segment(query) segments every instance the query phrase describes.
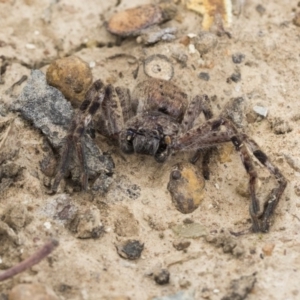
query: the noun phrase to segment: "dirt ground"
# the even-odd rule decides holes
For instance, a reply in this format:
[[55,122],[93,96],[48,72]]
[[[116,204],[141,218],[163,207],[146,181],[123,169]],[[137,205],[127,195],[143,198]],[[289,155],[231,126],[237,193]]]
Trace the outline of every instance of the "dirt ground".
[[[0,270],[4,270],[26,258],[39,248],[51,237],[59,240],[59,246],[49,257],[25,272],[9,280],[0,283],[0,299],[7,299],[10,292],[16,285],[40,283],[57,294],[44,299],[271,299],[299,299],[300,245],[300,159],[299,155],[300,127],[299,79],[300,75],[300,22],[293,21],[300,8],[298,0],[287,1],[281,0],[267,1],[251,0],[245,1],[240,14],[234,13],[231,26],[226,28],[232,36],[213,34],[217,42],[207,53],[201,55],[190,39],[190,45],[186,44],[187,39],[202,32],[202,16],[177,1],[178,15],[162,27],[177,27],[176,39],[169,42],[161,41],[149,47],[136,42],[136,38],[119,39],[107,32],[103,22],[117,12],[148,1],[127,0],[109,1],[92,1],[0,0],[0,56],[2,60],[0,92],[0,218]],[[176,163],[188,161],[193,153],[178,153],[163,164],[156,163],[152,157],[122,154],[110,141],[98,135],[96,139],[98,147],[112,155],[115,165],[111,184],[106,194],[81,192],[73,188],[61,188],[55,195],[50,195],[46,179],[40,168],[40,163],[47,154],[45,150],[45,138],[40,131],[10,108],[26,84],[12,86],[24,75],[30,76],[31,69],[39,69],[46,73],[48,64],[58,58],[75,55],[87,62],[91,67],[94,79],[100,78],[106,83],[133,88],[139,82],[147,78],[141,65],[136,80],[132,73],[136,67],[125,57],[107,58],[120,53],[132,54],[141,62],[151,55],[160,54],[169,58],[174,68],[173,82],[189,95],[206,94],[211,98],[215,117],[222,112],[226,104],[239,97],[243,97],[237,106],[229,106],[228,114],[239,128],[255,140],[287,179],[288,185],[278,205],[268,233],[249,233],[235,238],[229,231],[237,232],[250,228],[249,206],[250,198],[247,191],[248,177],[238,155],[231,144],[218,147],[210,163],[210,180],[206,181],[204,198],[199,207],[192,214],[181,214],[173,205],[167,187],[170,172]],[[90,226],[89,220],[82,224],[81,233],[75,230],[66,219],[58,217],[64,207],[73,208],[87,220],[90,216],[96,223],[104,226],[103,235],[84,236],[84,230]],[[115,246],[127,240],[137,240],[145,245],[139,260],[129,260],[119,256]],[[259,162],[254,162],[259,175],[259,198],[263,200],[277,182]],[[169,284],[158,284],[153,277],[162,269],[167,269],[170,274]],[[240,63],[233,63],[233,54],[242,59]],[[10,295],[10,299],[26,299],[17,297]],[[179,54],[187,59],[180,61]],[[195,164],[200,171],[202,164]]]

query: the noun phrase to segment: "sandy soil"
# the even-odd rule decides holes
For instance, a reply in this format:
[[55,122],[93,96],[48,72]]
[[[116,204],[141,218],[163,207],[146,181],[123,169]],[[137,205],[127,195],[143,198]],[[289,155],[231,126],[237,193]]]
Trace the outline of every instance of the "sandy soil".
[[[257,0],[246,1],[241,14],[234,16],[230,31],[232,38],[225,35],[217,37],[218,45],[202,56],[181,42],[188,33],[200,34],[202,17],[178,4],[179,16],[167,24],[178,28],[177,39],[171,42],[160,42],[150,47],[144,47],[131,37],[120,42],[106,31],[103,22],[116,12],[142,2],[133,0],[113,1],[71,1],[1,0],[0,5],[0,55],[7,66],[0,79],[1,180],[0,203],[1,228],[0,233],[0,269],[5,270],[30,255],[51,237],[58,239],[60,245],[49,257],[28,271],[0,284],[0,299],[7,299],[10,289],[21,283],[40,283],[54,291],[58,299],[155,299],[264,299],[299,299],[300,245],[299,231],[300,227],[300,160],[298,152],[300,135],[299,122],[299,40],[300,28],[293,24],[294,15],[300,11],[298,1],[275,0],[262,3]],[[52,60],[74,54],[91,65],[94,79],[100,78],[106,82],[127,86],[131,89],[140,81],[147,77],[141,67],[137,79],[132,76],[133,67],[124,57],[111,61],[106,58],[119,53],[129,53],[142,61],[150,55],[160,53],[170,58],[174,67],[173,82],[191,96],[206,93],[212,100],[214,115],[219,115],[231,98],[244,97],[241,104],[233,115],[238,114],[237,125],[257,142],[288,180],[288,186],[276,210],[270,232],[266,234],[248,234],[235,238],[228,231],[238,232],[250,227],[247,187],[248,178],[238,155],[231,145],[221,146],[215,154],[210,164],[211,178],[206,182],[204,199],[199,208],[189,215],[181,214],[173,205],[167,187],[170,172],[175,163],[186,161],[191,157],[191,153],[176,154],[165,165],[158,164],[151,157],[125,156],[109,141],[100,136],[95,139],[100,148],[111,153],[116,166],[111,187],[105,195],[77,192],[71,189],[50,196],[39,163],[45,156],[44,138],[41,132],[9,109],[26,83],[11,89],[12,85],[24,75],[30,75],[31,68],[45,71]],[[81,213],[88,211],[104,225],[105,233],[97,238],[79,238],[66,221],[56,218],[62,206],[71,204]],[[115,246],[126,239],[136,239],[145,245],[139,260],[127,260],[118,255]],[[276,183],[272,176],[259,163],[255,162],[260,182],[259,196],[263,199]],[[158,285],[150,274],[161,268],[166,268],[170,273],[170,282],[165,285]],[[184,232],[176,233],[174,227],[198,223],[192,237],[186,237]],[[172,246],[182,239],[191,243],[183,252]],[[188,59],[184,67],[174,58],[179,53],[187,55]],[[232,54],[243,53],[244,59],[239,65],[232,62]],[[254,112],[255,105],[267,108],[267,116],[263,117]],[[198,77],[200,72],[207,72],[211,78],[206,82]],[[235,73],[241,74],[241,80],[227,80]],[[161,298],[179,293],[177,298]]]

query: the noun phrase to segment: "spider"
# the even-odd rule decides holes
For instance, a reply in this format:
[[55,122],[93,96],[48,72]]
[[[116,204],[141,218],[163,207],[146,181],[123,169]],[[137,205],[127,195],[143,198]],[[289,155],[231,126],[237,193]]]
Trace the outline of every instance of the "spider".
[[[241,159],[245,169],[249,176],[249,187],[251,198],[249,210],[252,222],[251,231],[256,232],[268,232],[270,224],[270,219],[288,182],[277,167],[273,165],[267,156],[260,148],[257,143],[245,134],[238,131],[232,122],[224,117],[213,118],[207,95],[196,96],[188,104],[188,96],[170,81],[152,78],[139,83],[131,96],[128,89],[105,84],[100,80],[95,81],[89,89],[77,115],[73,119],[63,148],[58,170],[52,188],[55,193],[68,168],[68,157],[73,148],[75,148],[81,166],[82,174],[81,180],[82,188],[86,190],[88,186],[88,173],[84,151],[81,140],[91,126],[92,121],[102,135],[117,140],[122,151],[127,154],[138,153],[153,156],[157,162],[162,163],[174,152],[183,151],[196,151],[191,161],[195,162],[199,157],[200,153],[204,151],[203,167],[204,171],[204,177],[208,178],[208,163],[210,155],[209,149],[219,144],[227,142],[232,142]],[[257,173],[248,150],[250,150],[259,162],[267,168],[269,172],[275,176],[278,186],[272,189],[261,212],[256,194]],[[194,126],[195,121],[202,112],[207,120],[200,125]]]

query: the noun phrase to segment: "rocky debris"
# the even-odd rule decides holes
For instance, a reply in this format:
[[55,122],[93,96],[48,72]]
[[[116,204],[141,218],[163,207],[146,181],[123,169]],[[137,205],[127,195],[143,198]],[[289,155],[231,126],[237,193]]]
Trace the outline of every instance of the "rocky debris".
[[180,251],[185,250],[190,246],[191,242],[187,240],[181,239],[173,241],[173,246],[176,250]]
[[[63,146],[74,112],[69,102],[63,97],[62,93],[55,88],[47,85],[45,76],[40,70],[33,70],[29,79],[26,85],[16,101],[13,105],[13,110],[20,112],[23,118],[32,122],[35,127],[41,130],[48,139],[50,143],[55,149],[59,149]],[[86,134],[82,140],[87,160],[88,174],[90,179],[97,178],[100,174],[105,175],[107,179],[113,174],[114,165],[111,156],[103,154],[93,141],[91,137]],[[70,169],[73,181],[80,181],[81,174],[81,170],[75,157],[71,160]],[[73,150],[73,156],[76,156],[74,152]]]
[[235,256],[238,257],[244,255],[245,251],[244,247],[240,241],[229,233],[221,232],[218,234],[211,234],[206,236],[206,241],[210,243],[215,245],[217,248],[221,247],[224,253],[230,253]]
[[117,174],[111,186],[109,191],[107,194],[107,198],[109,202],[113,202],[122,201],[129,198],[129,199],[134,200],[138,199],[141,195],[141,187],[135,183],[131,183],[128,177],[124,175],[118,176]]
[[78,211],[80,210],[79,206],[75,204],[72,198],[67,194],[65,194],[61,193],[50,197],[45,200],[41,210],[46,216],[54,220],[59,223],[64,225],[68,227],[77,215]]
[[169,42],[174,40],[176,38],[177,28],[173,27],[163,28],[163,29],[157,26],[153,26],[149,28],[142,31],[141,30],[141,35],[137,37],[137,42],[142,44],[145,45],[150,45],[156,43],[160,41],[165,41]]
[[218,39],[216,35],[212,33],[208,32],[201,32],[201,33],[193,38],[192,41],[195,46],[195,47],[201,55],[203,55],[207,53],[212,51],[218,44]]
[[188,56],[185,50],[180,48],[181,47],[174,47],[174,49],[172,49],[172,56],[181,66],[183,68],[187,66]]
[[48,84],[58,89],[65,97],[68,100],[72,103],[73,107],[78,107],[85,98],[86,93],[93,81],[93,76],[88,64],[81,59],[75,56],[70,56],[64,58],[53,61],[49,66],[46,73],[46,79]]
[[38,70],[33,70],[31,73],[31,77],[28,79],[27,84],[13,105],[12,109],[21,113],[22,117],[31,122],[33,122],[34,127],[40,129],[50,142],[54,148],[59,148],[61,145],[70,125],[73,114],[73,110],[70,103],[66,100],[60,91],[53,87],[47,85],[46,78],[42,72]]
[[198,77],[204,81],[209,81],[210,77],[209,73],[205,72],[200,72],[198,75]]
[[266,117],[268,113],[268,108],[262,106],[256,105],[253,108],[254,112],[261,116],[262,117]]
[[291,132],[293,129],[288,121],[285,120],[280,117],[272,117],[274,118],[270,118],[270,121],[273,132],[278,135],[281,134],[285,134]]
[[162,285],[168,284],[170,279],[170,274],[168,270],[166,269],[157,269],[153,274],[154,280],[157,284]]
[[243,128],[244,126],[244,115],[245,103],[245,99],[242,97],[237,97],[235,98],[231,98],[227,104],[225,106],[222,111],[221,117],[224,117],[229,119],[239,128]]
[[265,244],[262,248],[262,250],[265,256],[271,256],[273,251],[275,247],[275,244],[269,243],[270,244]]
[[176,6],[169,3],[162,3],[155,5],[147,4],[128,9],[117,13],[111,17],[106,26],[108,31],[113,34],[124,37],[131,36],[136,36],[140,34],[142,30],[154,25],[162,23],[171,19],[175,17],[177,10]]
[[238,53],[234,53],[232,56],[232,59],[233,63],[238,64],[242,63],[244,61],[245,57],[245,55],[241,53],[237,52]]
[[123,242],[122,242],[117,245],[116,246],[117,251],[120,256],[120,257],[131,260],[135,260],[139,258],[140,258],[142,252],[144,248],[144,244],[137,240],[128,240]]
[[175,206],[177,210],[184,214],[192,213],[196,209],[198,208],[203,199],[204,195],[205,179],[198,172],[196,168],[191,164],[187,163],[183,164],[182,163],[175,166],[170,174],[170,179],[167,187],[172,197],[172,201]]
[[236,83],[240,81],[241,81],[241,75],[240,71],[237,70],[232,74],[231,75],[227,80],[227,83],[231,83],[232,82]]
[[223,300],[242,300],[246,299],[248,295],[252,290],[256,282],[256,273],[253,274],[248,276],[242,276],[238,279],[233,280],[231,281],[229,291],[227,295],[221,298]]

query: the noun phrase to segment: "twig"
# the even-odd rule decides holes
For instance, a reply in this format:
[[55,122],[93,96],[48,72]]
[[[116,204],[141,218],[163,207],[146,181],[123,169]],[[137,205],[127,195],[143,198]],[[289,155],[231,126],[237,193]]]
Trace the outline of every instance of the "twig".
[[3,281],[12,277],[22,272],[36,264],[49,255],[58,245],[59,244],[57,240],[52,239],[48,242],[31,256],[23,261],[17,265],[16,265],[11,268],[6,270],[2,273],[0,275],[0,281]]

